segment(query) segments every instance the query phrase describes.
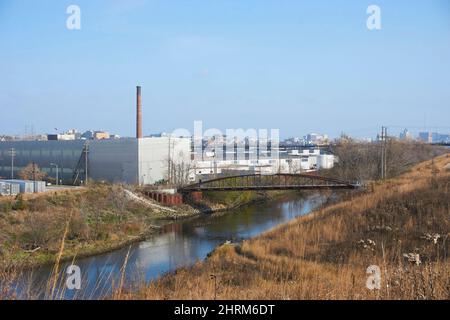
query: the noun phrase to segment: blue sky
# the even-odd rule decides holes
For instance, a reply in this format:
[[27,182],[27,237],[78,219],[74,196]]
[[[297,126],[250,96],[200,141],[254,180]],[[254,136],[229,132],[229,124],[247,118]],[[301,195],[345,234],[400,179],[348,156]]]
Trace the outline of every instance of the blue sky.
[[[308,132],[324,132],[337,137],[342,131],[359,137],[374,136],[382,125],[390,126],[395,132],[405,125],[416,131],[424,127],[441,127],[440,131],[450,131],[450,2],[446,0],[413,1],[345,0],[288,1],[278,0],[178,0],[80,0],[62,1],[0,0],[0,133],[22,134],[33,126],[35,132],[52,133],[54,128],[103,129],[129,137],[134,134],[135,85],[143,86],[144,134],[184,128],[193,130],[193,120],[203,120],[205,128],[280,128],[282,137],[301,136]],[[366,8],[374,3],[381,8],[382,30],[370,32],[366,27]],[[66,7],[74,3],[81,8],[81,31],[69,31],[66,27]]]

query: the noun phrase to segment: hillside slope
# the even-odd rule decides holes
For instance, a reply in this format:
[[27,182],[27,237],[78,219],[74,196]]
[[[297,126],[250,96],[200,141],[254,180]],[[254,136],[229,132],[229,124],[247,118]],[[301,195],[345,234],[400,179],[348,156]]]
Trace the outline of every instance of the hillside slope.
[[[218,299],[450,299],[450,263],[448,259],[450,227],[450,156],[447,154],[417,165],[401,176],[370,187],[368,191],[349,200],[323,208],[239,245],[224,245],[216,250],[209,259],[190,268],[182,269],[142,288],[136,293],[123,293],[118,297],[126,299],[213,299],[216,294]],[[381,280],[379,289],[369,290],[366,285],[369,276],[366,272],[368,267],[373,265],[379,268]]]

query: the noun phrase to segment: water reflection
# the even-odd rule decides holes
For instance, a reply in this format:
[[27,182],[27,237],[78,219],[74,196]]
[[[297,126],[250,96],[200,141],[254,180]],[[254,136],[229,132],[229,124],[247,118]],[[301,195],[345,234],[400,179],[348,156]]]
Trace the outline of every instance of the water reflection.
[[[75,263],[81,268],[83,277],[81,290],[66,290],[64,284],[65,275],[61,276],[60,287],[64,289],[56,290],[53,297],[69,299],[95,299],[111,294],[113,288],[118,286],[123,275],[125,287],[131,290],[135,282],[150,281],[165,273],[180,267],[191,265],[197,261],[205,258],[214,248],[228,240],[235,242],[255,236],[291,219],[309,212],[321,204],[325,200],[323,196],[317,195],[302,198],[298,195],[292,195],[283,199],[269,203],[257,204],[226,213],[202,217],[194,220],[175,223],[163,226],[160,233],[143,242],[105,254],[79,260]],[[40,299],[49,298],[49,293],[45,290],[51,271],[49,267],[37,269],[24,275],[17,283],[16,292],[23,297],[31,296]],[[65,270],[67,264],[62,266],[61,270]],[[127,257],[127,263],[124,269],[124,264]]]

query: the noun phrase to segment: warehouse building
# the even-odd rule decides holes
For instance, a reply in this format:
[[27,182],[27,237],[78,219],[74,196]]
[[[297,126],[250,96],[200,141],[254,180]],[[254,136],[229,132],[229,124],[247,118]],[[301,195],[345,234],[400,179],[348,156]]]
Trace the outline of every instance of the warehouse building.
[[109,139],[105,134],[98,140],[66,139],[58,139],[47,141],[0,141],[0,179],[10,179],[17,178],[21,170],[31,163],[35,163],[48,177],[57,178],[65,184],[82,184],[86,178],[101,181],[115,182],[133,184],[151,184],[171,177],[171,173],[175,169],[188,168],[191,160],[191,138],[163,137],[144,138],[142,134],[142,120],[141,87],[137,87],[136,104],[136,138]]
[[[191,155],[191,146],[189,138],[161,137],[157,138],[129,138],[105,140],[97,140],[87,141],[83,140],[63,141],[24,141],[0,142],[0,179],[11,179],[11,172],[13,168],[13,177],[17,178],[21,170],[29,164],[34,162],[49,177],[56,177],[56,169],[60,180],[67,184],[72,184],[75,173],[79,170],[78,182],[81,183],[85,178],[85,168],[87,163],[88,178],[98,181],[118,182],[132,184],[151,184],[167,178],[169,166],[188,166]],[[10,156],[13,151],[14,157]]]
[[78,162],[82,153],[83,147],[85,142],[81,140],[67,141],[10,141],[0,142],[0,178],[7,179],[18,178],[20,171],[30,163],[34,162],[41,170],[51,177],[56,177],[56,168],[53,164],[58,166],[59,176],[64,182],[69,183],[72,178],[73,171]]
[[194,162],[189,178],[191,182],[200,179],[206,180],[212,175],[237,174],[261,174],[268,175],[280,173],[291,174],[296,174],[326,169],[331,169],[338,160],[334,155],[322,153],[320,149],[307,149],[303,150],[291,150],[289,153],[285,152],[280,152],[278,157],[263,159],[223,160],[214,158],[214,152],[204,156],[203,160]]

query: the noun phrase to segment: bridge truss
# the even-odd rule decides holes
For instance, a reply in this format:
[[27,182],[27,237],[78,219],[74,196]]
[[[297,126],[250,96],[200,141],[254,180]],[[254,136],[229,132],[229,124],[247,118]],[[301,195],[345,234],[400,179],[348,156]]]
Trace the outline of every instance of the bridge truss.
[[201,191],[235,191],[258,190],[297,190],[320,189],[358,189],[361,185],[340,180],[312,174],[279,174],[269,175],[251,174],[249,175],[240,175],[217,178],[192,184],[179,189],[181,193]]

